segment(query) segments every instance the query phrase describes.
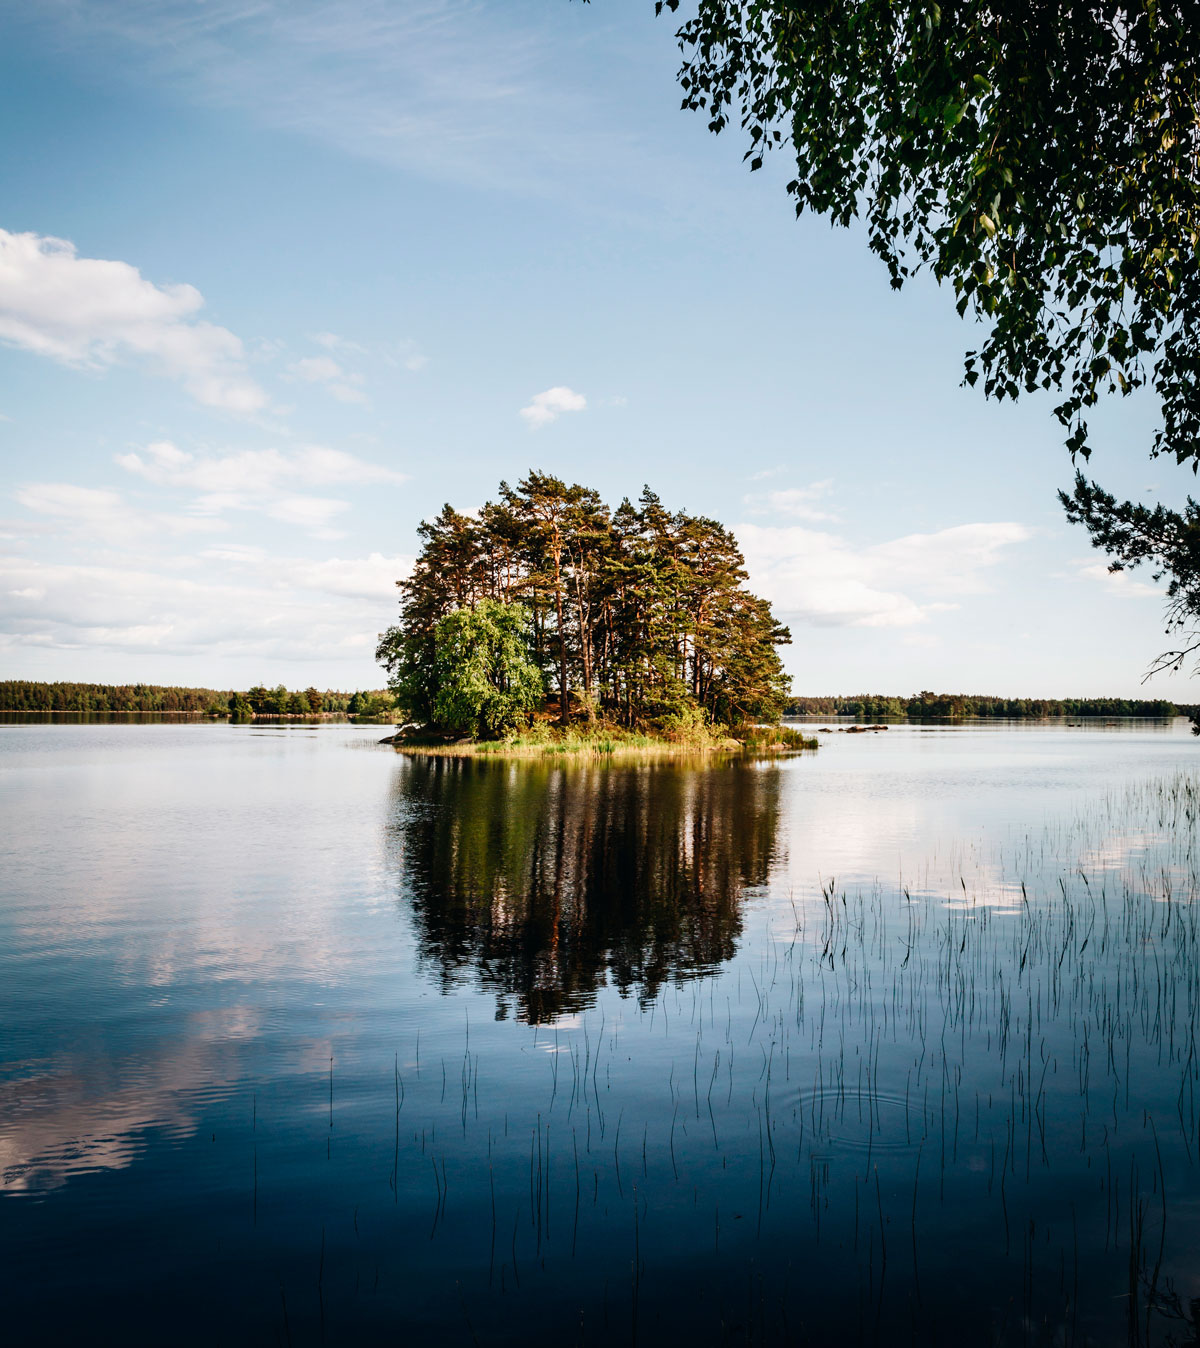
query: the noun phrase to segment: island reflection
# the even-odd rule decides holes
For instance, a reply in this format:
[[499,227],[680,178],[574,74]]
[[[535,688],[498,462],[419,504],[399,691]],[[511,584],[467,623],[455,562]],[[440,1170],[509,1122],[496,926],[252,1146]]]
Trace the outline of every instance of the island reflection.
[[389,828],[389,856],[413,916],[421,961],[434,970],[445,992],[469,976],[497,992],[497,1016],[544,1024],[586,1008],[606,982],[648,1001],[667,983],[710,972],[733,955],[742,927],[741,908],[746,890],[765,884],[776,852],[781,780],[778,766],[737,760],[682,766],[676,763],[621,765],[515,763],[410,758],[398,774],[396,807]]

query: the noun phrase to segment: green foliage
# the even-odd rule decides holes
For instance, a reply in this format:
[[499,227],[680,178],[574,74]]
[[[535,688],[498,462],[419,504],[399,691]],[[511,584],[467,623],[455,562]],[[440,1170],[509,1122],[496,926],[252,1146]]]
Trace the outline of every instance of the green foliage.
[[[685,108],[705,112],[715,133],[737,119],[748,138],[747,161],[757,170],[768,150],[788,144],[797,166],[787,189],[799,213],[813,210],[844,226],[863,215],[872,249],[883,259],[896,288],[919,267],[952,284],[961,314],[970,311],[988,324],[984,345],[967,357],[966,378],[1000,399],[1046,387],[1065,395],[1056,410],[1073,453],[1089,453],[1085,412],[1105,390],[1126,393],[1149,381],[1162,400],[1164,420],[1153,447],[1184,460],[1200,457],[1200,279],[1196,251],[1200,230],[1199,132],[1200,32],[1193,7],[1178,0],[1064,6],[1051,0],[969,0],[945,5],[877,0],[815,5],[789,0],[698,0],[679,32]],[[678,11],[681,0],[660,0],[655,10]]]
[[235,721],[244,721],[253,718],[253,707],[247,695],[240,692],[234,692],[230,697],[228,703],[228,711],[231,719]]
[[738,738],[746,749],[752,751],[805,750],[815,750],[820,746],[816,737],[808,737],[795,727],[785,726],[748,726],[739,729],[736,733]]
[[[345,714],[350,695],[339,691],[310,689],[295,694],[280,686],[272,690],[259,686],[244,692],[146,685],[118,686],[13,680],[0,682],[0,711],[95,713],[136,713],[203,714],[211,717],[229,714],[241,719],[256,715],[314,715],[324,713]],[[364,695],[387,698],[389,711],[391,703],[387,693]]]
[[475,522],[446,505],[433,523],[422,521],[417,530],[424,543],[409,579],[397,583],[402,592],[403,621],[381,635],[375,656],[388,672],[388,682],[397,704],[408,717],[425,725],[433,722],[437,691],[434,632],[438,621],[448,612],[473,602],[481,593],[482,562]]
[[1190,632],[1182,646],[1162,653],[1151,667],[1151,673],[1166,669],[1178,670],[1190,656],[1200,650],[1200,639],[1194,630],[1200,623],[1200,505],[1189,497],[1183,512],[1129,502],[1120,503],[1096,484],[1077,474],[1073,494],[1058,493],[1070,521],[1083,524],[1091,535],[1093,546],[1104,549],[1113,558],[1109,570],[1115,572],[1148,563],[1157,582],[1167,578],[1167,633]]
[[395,698],[388,691],[357,691],[348,698],[346,709],[347,713],[359,720],[390,720],[396,708]]
[[205,713],[213,706],[224,707],[230,692],[211,689],[146,685],[104,685],[80,683],[9,680],[0,682],[0,711],[99,713]]
[[[1200,468],[1200,27],[1195,6],[1182,0],[1131,0],[1064,5],[1054,0],[852,0],[844,5],[777,0],[688,0],[680,29],[682,107],[704,113],[713,133],[740,123],[752,171],[772,148],[791,152],[796,168],[787,188],[798,214],[813,211],[845,227],[859,216],[896,289],[922,268],[953,289],[959,316],[970,314],[984,326],[982,344],[966,354],[964,380],[1000,400],[1050,390],[1072,457],[1091,455],[1087,416],[1102,396],[1150,386],[1162,414],[1149,450]],[[1182,514],[1118,503],[1094,484],[1079,486],[1067,512],[1124,566],[1148,559],[1171,581],[1167,631],[1188,627],[1194,641],[1159,658],[1154,668],[1174,667],[1200,647],[1195,505]],[[682,0],[657,0],[656,12],[680,10]]]
[[714,727],[710,725],[702,708],[695,706],[685,706],[680,710],[664,716],[659,721],[660,730],[668,739],[678,743],[699,746],[708,744],[720,736],[723,727]]
[[874,695],[860,695],[849,697],[791,698],[785,708],[788,715],[852,716],[860,720],[878,720],[887,718],[936,719],[993,718],[1000,719],[1035,719],[1069,716],[1141,717],[1172,717],[1180,714],[1180,709],[1169,701],[1114,698],[1037,699],[958,694],[940,694],[924,691],[909,698]]
[[436,692],[433,721],[441,727],[493,739],[526,723],[531,713],[544,702],[545,690],[543,675],[531,655],[532,625],[528,611],[520,605],[482,598],[474,607],[456,609],[439,620],[434,632]]
[[527,611],[529,656],[553,694],[553,712],[564,727],[573,715],[634,729],[700,710],[709,724],[778,719],[789,685],[776,649],[791,640],[765,601],[745,590],[744,560],[732,534],[715,520],[667,510],[647,487],[635,507],[628,499],[611,511],[593,490],[533,471],[515,488],[501,482],[499,496],[471,518],[446,505],[436,519],[419,527],[423,545],[411,575],[401,584],[401,621],[381,636],[377,652],[400,706],[414,720],[426,725],[470,720],[470,696],[459,710],[443,696],[448,667],[439,658],[439,624],[449,615],[477,609],[484,602],[521,605]]

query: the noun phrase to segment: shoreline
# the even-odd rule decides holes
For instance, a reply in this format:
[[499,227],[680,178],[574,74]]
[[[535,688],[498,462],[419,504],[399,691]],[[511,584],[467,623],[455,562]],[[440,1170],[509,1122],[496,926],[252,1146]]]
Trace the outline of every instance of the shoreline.
[[698,742],[643,735],[593,733],[589,734],[569,733],[557,737],[489,741],[466,739],[437,742],[427,734],[400,731],[377,742],[381,745],[391,745],[397,752],[417,757],[491,759],[591,758],[604,759],[637,757],[658,758],[754,755],[781,756],[815,752],[821,746],[815,737],[805,736],[791,727],[770,727],[762,736],[745,741],[730,737]]

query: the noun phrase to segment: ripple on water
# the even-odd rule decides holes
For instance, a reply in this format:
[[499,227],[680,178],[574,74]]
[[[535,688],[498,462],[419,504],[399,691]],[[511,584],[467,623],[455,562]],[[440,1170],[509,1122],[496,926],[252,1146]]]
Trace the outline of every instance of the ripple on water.
[[928,1134],[932,1121],[931,1113],[923,1100],[890,1093],[829,1087],[798,1092],[794,1105],[797,1121],[802,1117],[805,1131],[815,1151],[878,1152],[901,1152],[919,1149]]

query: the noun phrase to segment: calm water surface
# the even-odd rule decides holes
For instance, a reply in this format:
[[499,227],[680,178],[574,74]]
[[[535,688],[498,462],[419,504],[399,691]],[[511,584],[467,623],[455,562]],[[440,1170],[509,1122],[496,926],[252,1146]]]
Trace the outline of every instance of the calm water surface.
[[825,735],[819,754],[769,762],[561,764],[414,761],[378,745],[378,726],[0,725],[0,1256],[5,1340],[23,1342],[224,1343],[1195,1343],[1200,1261],[1198,792],[1200,748],[1183,721],[1100,727],[996,725]]

